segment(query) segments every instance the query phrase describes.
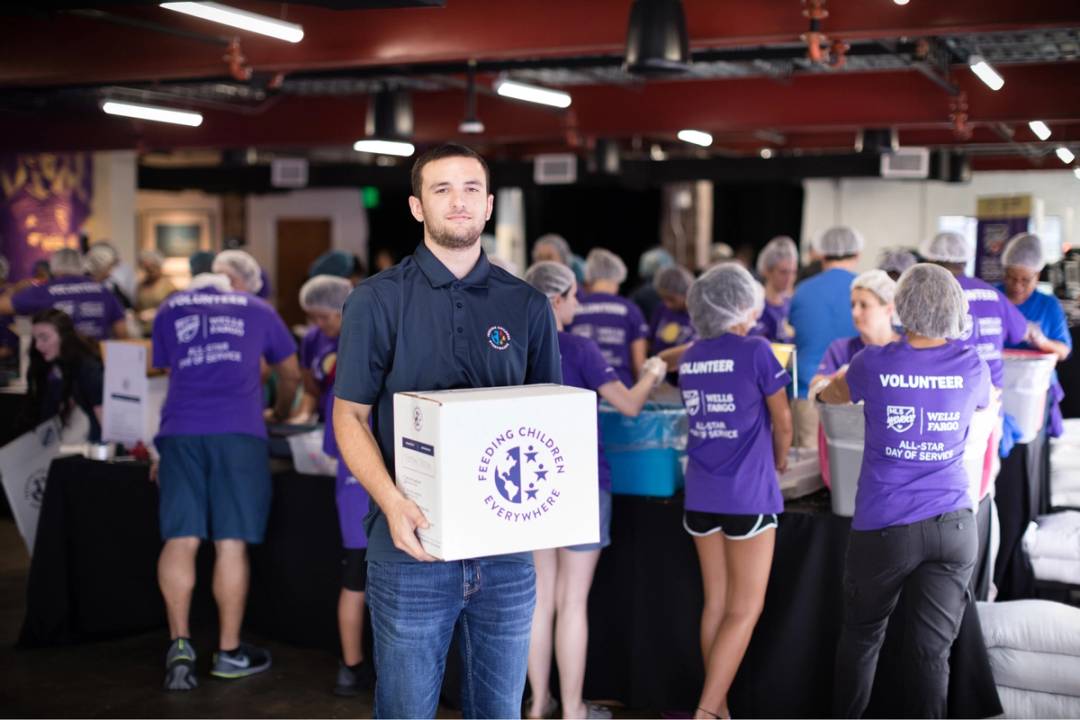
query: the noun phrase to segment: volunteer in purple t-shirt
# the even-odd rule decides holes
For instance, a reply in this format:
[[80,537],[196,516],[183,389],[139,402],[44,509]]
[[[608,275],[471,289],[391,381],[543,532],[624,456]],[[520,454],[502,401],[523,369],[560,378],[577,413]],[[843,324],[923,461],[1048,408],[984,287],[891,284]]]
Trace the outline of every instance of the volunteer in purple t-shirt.
[[834,694],[834,716],[859,718],[867,708],[885,628],[902,592],[907,606],[904,682],[910,707],[895,709],[898,716],[945,717],[949,672],[949,653],[965,609],[967,588],[977,555],[977,537],[963,452],[973,413],[990,404],[990,371],[974,349],[949,340],[962,336],[969,307],[962,288],[949,271],[932,264],[919,264],[902,273],[894,302],[907,337],[883,347],[865,347],[817,397],[828,403],[864,402],[865,446],[845,564],[844,619],[837,652]]
[[165,690],[193,690],[197,685],[188,614],[195,577],[195,558],[202,539],[215,542],[214,593],[219,615],[218,651],[213,656],[211,675],[225,679],[244,677],[270,668],[269,652],[239,641],[248,585],[247,543],[261,543],[267,526],[271,495],[267,437],[263,416],[260,364],[263,358],[275,368],[280,382],[274,420],[284,421],[291,406],[300,377],[293,337],[272,307],[249,292],[258,289],[259,265],[243,251],[229,250],[215,257],[213,267],[216,273],[197,276],[188,290],[171,295],[160,307],[153,324],[153,365],[169,370],[169,386],[155,443],[159,452],[160,524],[164,544],[158,566],[159,583],[165,600],[171,641],[166,657]]
[[[536,600],[531,633],[528,668],[529,685],[533,689],[529,717],[549,717],[559,707],[549,690],[553,643],[558,661],[563,717],[611,717],[610,711],[584,702],[582,698],[587,646],[587,599],[601,549],[610,544],[611,500],[611,472],[600,441],[598,462],[600,497],[600,542],[593,544],[533,551],[536,574]],[[657,358],[646,361],[641,378],[632,388],[627,388],[604,358],[595,341],[563,331],[574,317],[578,306],[575,277],[571,269],[559,262],[541,261],[529,268],[524,280],[549,298],[557,325],[563,384],[593,390],[626,416],[637,416],[651,391],[663,376],[667,366]]]
[[646,358],[648,326],[639,308],[632,302],[618,295],[619,287],[626,277],[627,269],[621,258],[604,248],[595,248],[587,255],[585,274],[589,291],[580,297],[581,304],[569,328],[572,333],[594,340],[600,348],[605,359],[614,369],[619,379],[627,386],[631,386],[640,373]]
[[793,330],[788,320],[791,301],[798,269],[798,250],[793,240],[786,236],[777,236],[770,240],[759,253],[756,265],[757,272],[764,285],[765,291],[765,304],[763,312],[751,334],[762,336],[773,342],[791,343],[794,336]]
[[656,354],[669,348],[687,343],[694,339],[695,334],[686,305],[686,295],[694,279],[693,275],[682,266],[673,265],[661,269],[654,275],[653,284],[661,300],[661,304],[656,310],[651,319],[649,332],[650,352]]
[[333,393],[343,306],[353,286],[346,278],[329,275],[317,275],[306,282],[300,290],[299,301],[312,326],[300,344],[300,358],[301,373],[306,391],[318,398],[319,415],[325,422],[323,449],[325,453],[338,459],[335,496],[344,549],[342,586],[339,596],[337,615],[342,654],[336,677],[334,693],[340,696],[355,696],[362,690],[371,690],[374,680],[373,664],[365,661],[363,649],[364,610],[367,568],[366,558],[367,538],[362,522],[368,511],[369,499],[366,491],[341,460],[335,439],[332,419]]
[[709,270],[692,285],[688,297],[689,311],[698,336],[678,362],[679,385],[689,421],[685,498],[684,527],[693,536],[701,568],[704,591],[701,638],[706,675],[695,718],[729,717],[727,694],[761,612],[772,561],[778,515],[784,509],[776,472],[785,470],[792,439],[792,422],[785,389],[791,380],[764,338],[748,336],[764,294],[750,273],[737,263],[723,263]]
[[84,274],[82,257],[76,250],[66,248],[55,251],[48,261],[53,278],[41,285],[32,285],[7,296],[0,297],[0,315],[31,315],[51,307],[62,311],[72,317],[77,333],[94,340],[127,337],[123,309],[113,293],[100,283],[89,278]]

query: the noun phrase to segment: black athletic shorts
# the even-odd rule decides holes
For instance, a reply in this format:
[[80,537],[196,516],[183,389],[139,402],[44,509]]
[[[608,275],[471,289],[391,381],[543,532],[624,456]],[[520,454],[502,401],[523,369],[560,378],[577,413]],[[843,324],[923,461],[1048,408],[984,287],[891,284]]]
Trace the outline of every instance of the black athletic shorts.
[[343,572],[342,585],[344,589],[356,592],[364,592],[366,588],[367,571],[366,548],[356,549],[346,548],[343,563]]
[[721,531],[725,537],[735,540],[748,539],[778,525],[778,518],[776,514],[766,514],[750,515],[713,513],[685,510],[683,524],[687,532],[695,536],[706,536]]

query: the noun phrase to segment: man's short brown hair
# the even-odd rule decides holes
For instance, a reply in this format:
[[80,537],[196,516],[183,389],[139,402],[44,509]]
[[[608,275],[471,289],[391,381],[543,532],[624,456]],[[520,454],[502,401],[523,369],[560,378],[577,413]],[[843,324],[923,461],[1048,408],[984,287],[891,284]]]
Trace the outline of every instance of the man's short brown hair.
[[411,190],[414,197],[421,198],[422,184],[422,169],[428,163],[450,157],[464,157],[474,159],[479,162],[484,171],[485,177],[485,188],[490,195],[491,190],[490,181],[490,170],[485,160],[477,152],[466,146],[453,143],[447,143],[426,151],[417,158],[413,165],[411,172]]

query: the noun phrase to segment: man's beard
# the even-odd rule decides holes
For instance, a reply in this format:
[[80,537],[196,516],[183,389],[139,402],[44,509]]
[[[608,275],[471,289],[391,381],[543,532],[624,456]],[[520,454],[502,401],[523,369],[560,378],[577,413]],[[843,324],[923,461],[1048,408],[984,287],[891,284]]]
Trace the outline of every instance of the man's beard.
[[462,228],[456,232],[446,224],[437,224],[425,219],[427,233],[435,243],[442,247],[450,249],[465,249],[473,246],[478,240],[483,230],[483,226]]

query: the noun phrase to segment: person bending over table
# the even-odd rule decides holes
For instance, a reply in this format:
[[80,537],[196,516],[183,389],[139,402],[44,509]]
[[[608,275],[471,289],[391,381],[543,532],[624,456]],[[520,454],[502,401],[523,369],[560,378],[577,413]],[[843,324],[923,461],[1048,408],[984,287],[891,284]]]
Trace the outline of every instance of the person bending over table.
[[[527,716],[538,718],[551,716],[559,706],[550,695],[548,683],[552,657],[552,636],[558,662],[563,718],[609,718],[612,713],[603,707],[582,702],[582,694],[585,671],[588,632],[587,619],[587,600],[601,549],[610,545],[611,499],[611,472],[600,442],[598,459],[600,506],[600,538],[599,543],[533,551],[537,592],[530,644],[528,678],[533,693]],[[632,417],[639,414],[650,392],[663,377],[667,366],[657,358],[646,361],[642,378],[631,388],[627,388],[604,359],[595,341],[563,331],[577,310],[576,281],[572,270],[561,263],[545,261],[534,264],[526,273],[525,280],[549,299],[556,322],[564,384],[594,391],[623,414]]]
[[48,418],[59,415],[62,425],[67,426],[72,411],[77,407],[83,411],[89,420],[90,428],[87,441],[100,443],[101,435],[103,385],[104,369],[95,345],[76,333],[72,319],[61,310],[49,308],[38,312],[32,318],[32,338],[27,375],[28,390],[25,408],[25,420],[27,429],[33,428]]
[[760,286],[743,266],[729,262],[710,269],[691,286],[687,300],[691,318],[699,337],[685,350],[678,364],[680,392],[689,417],[684,523],[696,546],[703,578],[704,606],[701,621],[701,647],[705,668],[705,680],[695,718],[730,717],[727,695],[762,611],[775,545],[775,529],[784,506],[776,474],[785,470],[792,439],[792,422],[785,389],[790,379],[764,338],[746,336],[756,320],[761,295]]
[[466,717],[515,717],[520,715],[536,589],[531,553],[520,553],[440,563],[424,549],[415,531],[430,526],[419,507],[397,488],[389,470],[395,466],[393,396],[397,392],[562,382],[555,322],[545,296],[487,260],[479,239],[493,208],[488,168],[482,157],[467,147],[450,144],[431,149],[414,161],[410,212],[423,226],[423,241],[409,258],[358,285],[344,304],[332,421],[342,459],[375,501],[366,519],[368,572],[366,597],[372,618],[377,676],[374,711],[377,718],[435,717],[450,642],[456,632],[462,651],[462,714]]
[[342,654],[333,691],[337,696],[356,696],[362,690],[370,690],[374,682],[373,664],[365,661],[363,650],[364,611],[367,568],[366,558],[367,538],[362,522],[369,509],[369,497],[360,482],[349,473],[346,463],[341,460],[334,434],[332,415],[334,401],[333,390],[337,367],[338,345],[341,328],[343,306],[354,285],[347,279],[330,275],[318,275],[305,282],[300,291],[299,302],[313,326],[301,342],[300,351],[301,372],[306,391],[314,395],[325,423],[323,452],[338,459],[335,487],[335,497],[344,549],[342,586],[339,596],[337,614]]
[[894,303],[907,337],[882,347],[867,346],[817,396],[826,403],[864,402],[865,446],[844,570],[844,611],[834,678],[834,714],[838,717],[860,717],[868,705],[884,633],[902,591],[908,604],[905,684],[910,707],[896,710],[900,716],[945,717],[951,646],[957,635],[964,611],[967,587],[976,561],[977,535],[962,452],[974,411],[990,404],[990,373],[974,349],[949,340],[962,336],[969,308],[961,286],[948,270],[932,264],[918,264],[901,274]]
[[172,295],[161,305],[153,323],[153,365],[169,370],[170,380],[156,443],[159,452],[160,524],[164,545],[159,559],[158,578],[166,608],[170,634],[164,686],[167,690],[195,690],[195,650],[190,640],[189,610],[196,577],[195,558],[202,540],[214,541],[213,593],[219,614],[218,651],[213,655],[211,676],[232,680],[268,670],[272,661],[267,651],[239,640],[250,576],[246,544],[262,542],[268,521],[272,491],[266,429],[263,418],[260,363],[263,358],[276,369],[280,384],[274,421],[284,421],[300,378],[293,337],[272,307],[249,292],[259,288],[259,265],[244,251],[228,250],[215,257],[213,268],[231,279],[233,290],[217,284],[226,279],[214,274],[198,275],[190,288]]
[[794,336],[788,319],[795,281],[798,271],[798,250],[793,240],[786,236],[777,236],[770,240],[759,253],[756,266],[757,272],[765,286],[765,305],[761,317],[751,334],[763,336],[773,342],[790,343]]
[[694,331],[686,305],[686,295],[695,277],[682,266],[672,265],[659,270],[654,276],[653,284],[662,302],[651,317],[649,333],[650,353],[656,354],[668,348],[686,343],[694,338]]

